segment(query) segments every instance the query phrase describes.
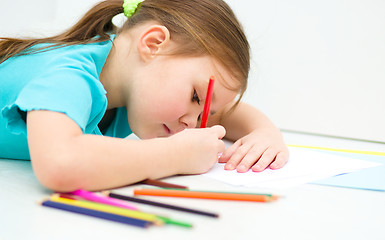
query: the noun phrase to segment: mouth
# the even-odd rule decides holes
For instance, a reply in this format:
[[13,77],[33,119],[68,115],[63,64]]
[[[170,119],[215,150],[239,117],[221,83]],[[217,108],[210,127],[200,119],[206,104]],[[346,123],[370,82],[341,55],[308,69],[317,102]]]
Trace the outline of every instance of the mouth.
[[164,123],[163,125],[164,129],[167,135],[171,135],[171,131]]

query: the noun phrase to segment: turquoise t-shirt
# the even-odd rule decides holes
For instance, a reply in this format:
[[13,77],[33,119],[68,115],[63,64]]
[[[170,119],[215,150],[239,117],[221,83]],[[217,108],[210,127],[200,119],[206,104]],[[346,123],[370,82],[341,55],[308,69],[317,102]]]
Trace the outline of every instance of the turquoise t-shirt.
[[[105,113],[107,106],[106,92],[99,79],[100,73],[112,46],[112,39],[104,42],[63,47],[28,55],[13,57],[0,64],[0,158],[23,159],[30,159],[27,141],[25,118],[25,112],[33,110],[46,110],[64,113],[79,125],[84,134],[96,134],[101,135],[98,125]],[[118,108],[114,119],[104,135],[123,138],[132,133],[128,123],[126,108]]]

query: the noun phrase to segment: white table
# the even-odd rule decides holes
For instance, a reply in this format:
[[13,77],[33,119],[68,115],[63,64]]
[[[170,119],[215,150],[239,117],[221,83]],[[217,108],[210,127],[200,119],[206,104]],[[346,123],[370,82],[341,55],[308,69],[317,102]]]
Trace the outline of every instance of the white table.
[[[330,239],[385,239],[385,192],[370,191],[306,184],[289,189],[279,190],[234,187],[203,176],[181,176],[171,177],[163,180],[172,183],[186,185],[192,188],[212,190],[270,192],[283,195],[284,198],[272,203],[261,203],[209,200],[153,197],[145,198],[220,213],[219,219],[157,208],[151,208],[158,213],[167,214],[173,218],[193,223],[195,227],[188,229],[174,226],[154,227],[142,229],[126,225],[40,206],[38,202],[52,193],[40,185],[34,175],[29,161],[0,160],[0,240],[21,239],[88,239],[142,239],[146,240],[173,239],[193,240],[212,239]],[[285,132],[284,136],[288,144],[301,144],[340,148],[351,148],[372,151],[384,151],[385,144],[370,143],[291,133]],[[130,194],[133,186],[116,189],[116,193]]]

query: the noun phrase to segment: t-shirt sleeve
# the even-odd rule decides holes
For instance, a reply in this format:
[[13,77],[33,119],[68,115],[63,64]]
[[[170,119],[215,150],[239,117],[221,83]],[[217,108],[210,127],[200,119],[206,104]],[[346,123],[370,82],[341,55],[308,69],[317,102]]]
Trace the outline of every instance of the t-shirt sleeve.
[[26,112],[33,110],[48,110],[63,113],[75,121],[82,130],[84,132],[88,122],[90,121],[90,115],[93,103],[92,94],[93,88],[92,84],[94,76],[80,67],[75,67],[67,65],[63,65],[53,69],[49,69],[28,83],[20,92],[15,101],[4,109],[3,114],[8,120],[8,125],[14,133],[25,131],[25,123],[21,116],[20,111]]

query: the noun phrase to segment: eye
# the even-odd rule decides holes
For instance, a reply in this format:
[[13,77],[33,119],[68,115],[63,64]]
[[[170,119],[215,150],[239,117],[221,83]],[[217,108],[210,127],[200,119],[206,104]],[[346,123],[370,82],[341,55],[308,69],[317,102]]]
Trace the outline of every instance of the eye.
[[200,100],[198,95],[195,89],[194,90],[192,100],[194,102],[198,102],[196,103],[200,104]]

